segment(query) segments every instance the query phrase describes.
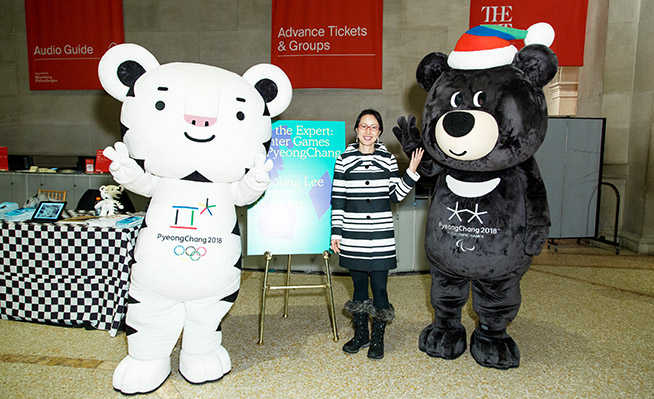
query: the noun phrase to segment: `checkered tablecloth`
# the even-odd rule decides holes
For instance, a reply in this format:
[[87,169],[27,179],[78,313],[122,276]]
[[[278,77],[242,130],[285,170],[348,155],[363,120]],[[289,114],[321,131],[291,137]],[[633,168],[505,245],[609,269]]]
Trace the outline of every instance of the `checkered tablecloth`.
[[1,222],[0,227],[1,232],[0,309],[0,318],[72,326],[81,326],[109,330],[111,336],[115,336],[125,315],[131,263],[133,262],[133,250],[139,227],[123,229],[77,225]]

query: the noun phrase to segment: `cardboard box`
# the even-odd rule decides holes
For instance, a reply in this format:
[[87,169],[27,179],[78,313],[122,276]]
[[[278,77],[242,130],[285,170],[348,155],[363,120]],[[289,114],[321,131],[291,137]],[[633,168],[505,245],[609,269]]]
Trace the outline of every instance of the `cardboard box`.
[[97,150],[95,162],[95,173],[109,173],[109,165],[110,165],[112,161],[108,158],[103,155],[103,150]]
[[95,164],[94,159],[88,158],[86,159],[85,160],[85,172],[88,173],[94,173],[95,169]]
[[5,146],[0,146],[0,170],[4,171],[8,171],[9,169],[8,154],[8,148]]

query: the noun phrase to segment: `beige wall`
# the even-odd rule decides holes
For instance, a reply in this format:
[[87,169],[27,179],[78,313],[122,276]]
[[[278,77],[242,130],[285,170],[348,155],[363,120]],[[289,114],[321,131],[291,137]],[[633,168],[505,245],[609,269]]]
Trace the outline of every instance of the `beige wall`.
[[[652,141],[654,78],[651,65],[654,60],[654,46],[648,45],[654,33],[654,6],[652,0],[589,0],[585,66],[576,71],[559,74],[561,88],[578,90],[577,116],[607,117],[604,176],[618,186],[622,195],[621,241],[637,250],[653,252],[654,228]],[[64,155],[90,155],[119,139],[118,117],[121,104],[101,91],[29,91],[24,6],[22,0],[1,0],[0,31],[0,145],[7,145],[13,154]],[[425,93],[415,83],[415,68],[423,56],[432,51],[449,52],[462,33],[467,29],[469,1],[427,0],[385,0],[384,8],[383,90],[295,90],[293,103],[281,117],[288,119],[345,120],[349,131],[359,110],[367,106],[377,108],[385,118],[387,131],[382,138],[402,163],[407,162],[390,130],[398,116],[409,114],[420,115]],[[184,61],[213,64],[242,74],[251,65],[270,60],[270,0],[124,0],[125,41],[138,43],[149,49],[161,62]],[[605,196],[600,226],[603,234],[612,235],[613,214],[610,193]],[[573,87],[568,77],[578,75],[579,87]]]
[[[585,55],[585,65],[580,69],[579,88],[578,116],[603,116],[607,120],[603,179],[618,187],[621,197],[620,240],[622,244],[639,253],[654,253],[654,201],[652,197],[654,184],[653,154],[654,150],[653,130],[654,82],[654,47],[650,44],[654,33],[654,2],[647,0],[590,0]],[[614,222],[615,195],[609,190],[602,190],[603,202],[600,223],[601,232],[610,237]]]
[[637,44],[635,50],[634,77],[633,93],[631,101],[629,128],[629,146],[628,157],[629,173],[626,184],[626,195],[629,200],[630,210],[625,213],[625,238],[639,245],[639,252],[654,253],[654,137],[653,133],[654,121],[653,109],[654,105],[654,48],[651,43],[654,36],[654,3],[650,0],[641,0],[639,13],[636,20],[637,26]]

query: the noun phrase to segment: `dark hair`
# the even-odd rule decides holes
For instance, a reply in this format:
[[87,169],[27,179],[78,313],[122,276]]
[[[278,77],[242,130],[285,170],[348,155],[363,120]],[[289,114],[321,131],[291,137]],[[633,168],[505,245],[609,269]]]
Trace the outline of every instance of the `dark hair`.
[[366,109],[362,111],[361,112],[357,118],[354,127],[355,134],[358,126],[362,117],[365,115],[370,115],[374,116],[377,120],[379,124],[379,128],[380,136],[383,131],[383,123],[382,118],[379,112],[373,109]]

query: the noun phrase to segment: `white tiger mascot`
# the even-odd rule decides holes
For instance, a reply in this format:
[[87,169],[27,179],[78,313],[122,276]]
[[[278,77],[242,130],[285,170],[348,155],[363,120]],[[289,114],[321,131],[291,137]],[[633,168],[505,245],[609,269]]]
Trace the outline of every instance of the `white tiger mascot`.
[[236,299],[239,290],[242,258],[240,237],[235,206],[244,206],[257,200],[269,185],[272,162],[265,160],[271,137],[271,118],[280,114],[288,107],[292,96],[291,82],[283,71],[272,64],[260,64],[252,67],[241,76],[214,66],[190,63],[160,64],[148,50],[135,44],[121,44],[109,49],[99,63],[98,72],[102,86],[110,95],[123,103],[121,113],[122,141],[104,149],[104,155],[111,159],[110,171],[117,182],[137,194],[151,198],[145,219],[137,239],[131,273],[126,321],[128,354],[114,370],[113,387],[124,394],[147,393],[157,389],[171,373],[171,353],[183,330],[178,370],[187,381],[198,384],[219,379],[231,370],[231,359],[222,344],[221,321]]

